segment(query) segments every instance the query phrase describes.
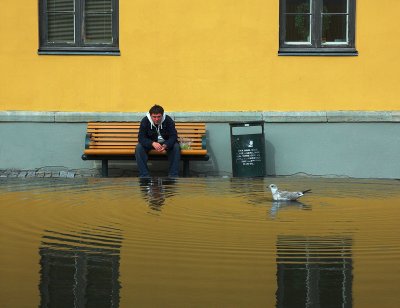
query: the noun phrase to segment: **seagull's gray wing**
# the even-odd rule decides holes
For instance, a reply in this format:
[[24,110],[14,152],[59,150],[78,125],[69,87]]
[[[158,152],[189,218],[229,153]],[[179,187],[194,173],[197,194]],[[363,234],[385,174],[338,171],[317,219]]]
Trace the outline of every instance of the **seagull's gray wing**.
[[283,198],[289,200],[295,200],[302,196],[304,194],[300,192],[299,192],[279,191],[281,192],[280,193],[281,198]]

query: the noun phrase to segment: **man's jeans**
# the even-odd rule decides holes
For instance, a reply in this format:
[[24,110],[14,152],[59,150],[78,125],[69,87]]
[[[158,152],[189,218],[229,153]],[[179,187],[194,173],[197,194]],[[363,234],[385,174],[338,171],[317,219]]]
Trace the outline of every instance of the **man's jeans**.
[[[175,143],[173,148],[167,150],[167,154],[169,163],[169,170],[168,177],[179,177],[180,157],[180,147],[178,143]],[[150,175],[149,170],[147,165],[148,157],[148,151],[139,142],[136,147],[135,154],[137,164],[139,171],[139,177],[149,177]]]

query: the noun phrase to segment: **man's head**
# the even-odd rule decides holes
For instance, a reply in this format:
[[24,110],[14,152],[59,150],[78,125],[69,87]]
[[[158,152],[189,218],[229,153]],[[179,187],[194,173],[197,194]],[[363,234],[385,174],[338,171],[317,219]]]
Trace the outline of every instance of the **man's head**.
[[159,105],[155,105],[150,108],[149,113],[155,125],[159,125],[161,122],[163,117],[164,111],[163,107],[162,107]]

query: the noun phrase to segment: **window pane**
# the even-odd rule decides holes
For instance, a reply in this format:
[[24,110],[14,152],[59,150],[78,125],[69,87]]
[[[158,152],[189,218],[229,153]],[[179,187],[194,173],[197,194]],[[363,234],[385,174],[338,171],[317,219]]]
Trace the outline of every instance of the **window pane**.
[[86,12],[111,12],[112,10],[112,0],[86,0],[85,3],[85,8]]
[[323,12],[326,13],[348,13],[348,8],[347,10],[348,5],[347,4],[348,0],[323,0]]
[[62,12],[70,12],[74,11],[74,0],[48,0],[47,3],[47,11],[50,12],[55,12],[53,11]]
[[113,43],[112,32],[112,0],[85,0],[85,34],[84,39],[85,43]]
[[310,13],[311,7],[311,0],[286,0],[286,13]]
[[84,39],[85,43],[113,43],[112,34],[112,14],[88,14],[85,19],[85,35]]
[[286,31],[285,42],[310,42],[310,15],[306,15],[302,14],[303,15],[286,15]]
[[347,15],[331,15],[327,14],[323,16],[322,31],[322,43],[347,43]]
[[48,16],[48,42],[59,43],[74,43],[74,13],[67,14],[49,13]]

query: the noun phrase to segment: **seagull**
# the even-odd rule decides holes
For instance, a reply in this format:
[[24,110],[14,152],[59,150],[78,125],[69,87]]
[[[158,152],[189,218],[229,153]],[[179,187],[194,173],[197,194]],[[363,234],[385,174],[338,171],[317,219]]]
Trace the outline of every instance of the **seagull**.
[[287,191],[283,191],[279,190],[277,186],[275,184],[271,184],[267,187],[269,187],[272,193],[273,200],[276,201],[295,201],[306,193],[310,192],[312,190],[310,189],[302,191],[292,192]]

